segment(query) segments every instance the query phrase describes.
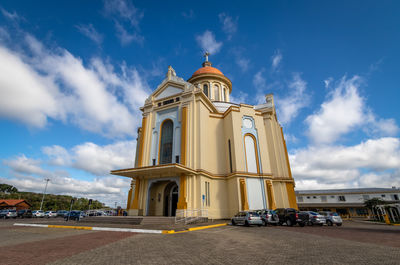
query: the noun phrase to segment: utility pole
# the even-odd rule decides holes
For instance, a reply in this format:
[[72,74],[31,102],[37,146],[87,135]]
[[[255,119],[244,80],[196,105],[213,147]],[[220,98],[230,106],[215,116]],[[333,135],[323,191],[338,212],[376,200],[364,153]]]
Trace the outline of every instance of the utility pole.
[[47,178],[43,180],[47,181],[46,182],[45,188],[43,194],[41,203],[40,210],[42,210],[42,208],[46,192],[48,183],[50,180],[51,179]]

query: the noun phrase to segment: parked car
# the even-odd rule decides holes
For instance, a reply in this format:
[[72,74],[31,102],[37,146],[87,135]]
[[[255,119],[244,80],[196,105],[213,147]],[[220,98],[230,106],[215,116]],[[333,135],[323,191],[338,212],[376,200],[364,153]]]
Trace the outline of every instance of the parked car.
[[29,209],[22,209],[24,210],[20,210],[17,212],[17,216],[20,218],[32,218],[33,214],[32,216],[32,211]]
[[329,226],[333,226],[331,225],[336,224],[337,226],[341,226],[342,224],[342,220],[340,216],[335,212],[325,211],[323,211],[319,213],[324,216],[326,219],[326,224]]
[[326,223],[326,219],[325,216],[313,211],[307,211],[307,212],[309,215],[309,225],[318,225],[322,226]]
[[309,214],[304,212],[299,212],[295,209],[291,208],[278,208],[274,210],[278,216],[279,220],[279,224],[281,225],[285,222],[287,226],[292,226],[298,224],[300,225],[298,226],[304,227],[308,222],[309,218]]
[[254,211],[248,212],[242,211],[237,214],[231,219],[232,225],[242,224],[243,225],[247,226],[252,225],[256,225],[261,226],[262,224],[262,220],[258,213]]
[[83,212],[74,210],[75,211],[72,211],[64,217],[65,221],[72,220],[80,221],[80,219],[84,218]]
[[256,211],[260,216],[262,220],[262,224],[265,226],[269,225],[267,224],[277,225],[279,222],[279,218],[277,214],[272,210],[265,209],[261,209]]
[[45,215],[44,211],[40,210],[36,210],[32,212],[33,217],[39,217],[43,218]]
[[45,217],[49,218],[52,217],[54,218],[57,217],[57,213],[54,211],[46,211],[45,213]]
[[0,218],[6,219],[9,218],[15,218],[13,219],[17,218],[17,214],[16,210],[13,210],[8,209],[0,211]]
[[57,217],[63,217],[64,218],[67,214],[68,216],[69,211],[63,210],[58,210],[57,213]]

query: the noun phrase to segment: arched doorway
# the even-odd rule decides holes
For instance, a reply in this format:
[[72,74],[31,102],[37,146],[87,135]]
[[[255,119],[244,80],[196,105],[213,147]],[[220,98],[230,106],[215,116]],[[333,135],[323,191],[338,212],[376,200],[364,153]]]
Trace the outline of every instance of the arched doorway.
[[177,205],[178,199],[178,195],[179,189],[178,191],[178,186],[175,182],[171,182],[165,187],[164,192],[164,216],[175,216],[176,214]]

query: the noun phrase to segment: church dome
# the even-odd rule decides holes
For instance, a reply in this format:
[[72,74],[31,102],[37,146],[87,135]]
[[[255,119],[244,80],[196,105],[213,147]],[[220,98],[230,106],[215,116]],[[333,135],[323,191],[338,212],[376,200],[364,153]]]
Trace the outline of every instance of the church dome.
[[[220,87],[226,86],[229,92],[230,93],[232,89],[232,84],[230,80],[218,69],[214,67],[212,67],[212,65],[210,61],[208,61],[208,54],[207,52],[205,56],[207,61],[203,62],[202,67],[195,71],[192,75],[187,81],[195,85],[203,84],[204,82],[208,82],[210,87],[211,87],[212,82],[214,84],[219,84],[219,88]],[[222,97],[221,95],[221,98],[225,99],[228,97]]]
[[216,68],[215,68],[211,66],[205,66],[198,69],[198,70],[193,73],[192,77],[193,77],[204,74],[215,74],[219,75],[224,76],[222,72]]

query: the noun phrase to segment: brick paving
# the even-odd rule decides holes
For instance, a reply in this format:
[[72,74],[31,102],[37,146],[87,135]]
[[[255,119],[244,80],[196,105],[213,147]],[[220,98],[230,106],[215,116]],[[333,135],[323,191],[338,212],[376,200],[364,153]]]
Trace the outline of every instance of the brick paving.
[[[11,245],[0,247],[0,264],[11,264],[12,258],[4,258],[3,254],[12,249],[18,249],[19,264],[68,264],[250,264],[390,264],[399,264],[400,256],[400,227],[345,222],[343,227],[252,227],[228,226],[178,234],[164,235],[84,231],[65,229],[54,229],[42,228],[43,233],[38,236],[37,241],[32,241],[38,228],[26,228],[9,231],[0,228],[0,238],[9,237],[16,233],[26,232],[29,242],[21,243],[8,239]],[[53,238],[55,233],[59,233],[57,238]],[[78,233],[72,236],[69,231]],[[76,246],[71,242],[77,242]]]
[[59,238],[28,242],[15,245],[2,246],[0,249],[1,264],[14,264],[18,265],[27,264],[43,264],[66,257],[69,257],[78,253],[82,252],[118,241],[124,238],[130,237],[136,235],[132,233],[112,232],[91,232],[78,235],[66,236]]

